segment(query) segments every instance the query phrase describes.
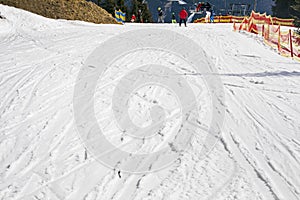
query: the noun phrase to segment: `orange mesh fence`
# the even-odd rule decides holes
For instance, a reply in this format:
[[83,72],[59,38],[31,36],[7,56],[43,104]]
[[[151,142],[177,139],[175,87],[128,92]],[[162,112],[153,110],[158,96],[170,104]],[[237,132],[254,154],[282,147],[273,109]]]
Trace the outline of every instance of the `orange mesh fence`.
[[293,26],[294,19],[283,19],[266,15],[264,12],[264,14],[256,13],[253,10],[250,16],[251,17],[245,17],[241,23],[245,23],[262,24],[276,25],[287,26]]
[[292,53],[296,58],[296,59],[300,61],[300,35],[295,33],[296,32],[291,33],[292,36],[291,37],[292,42],[291,43],[292,45],[291,50],[292,48]]
[[273,23],[273,25],[289,26],[293,26],[294,20],[295,19],[281,19],[276,17],[272,17]]
[[[241,23],[245,17],[234,16],[228,15],[230,16],[215,16],[214,19],[214,23],[231,23],[236,22]],[[194,23],[205,23],[205,18],[200,18],[195,20],[194,19]]]
[[281,19],[253,12],[252,12],[250,17],[245,17],[241,23],[235,23],[234,21],[233,27],[234,31],[245,31],[261,35],[264,39],[264,42],[270,46],[277,49],[280,54],[284,56],[288,56],[296,58],[298,60],[300,60],[300,36],[294,32],[290,30],[286,31],[281,31],[281,26],[293,26],[293,19]]
[[205,18],[200,18],[195,20],[194,19],[194,23],[205,23]]
[[[264,13],[265,14],[255,13],[253,10],[250,16],[251,17],[232,16],[233,15],[223,16],[215,16],[214,18],[214,22],[217,23],[234,23],[234,22],[238,23],[242,23],[245,21],[243,20],[251,21],[255,24],[268,24],[286,26],[293,26],[294,19],[283,19],[269,16]],[[205,23],[205,18],[200,18],[195,20],[194,19],[194,23]]]

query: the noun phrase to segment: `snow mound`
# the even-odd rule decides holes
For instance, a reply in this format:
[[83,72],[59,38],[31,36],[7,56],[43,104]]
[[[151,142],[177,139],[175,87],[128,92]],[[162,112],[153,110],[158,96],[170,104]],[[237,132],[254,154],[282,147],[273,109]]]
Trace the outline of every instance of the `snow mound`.
[[[285,199],[296,200],[300,198],[300,150],[300,75],[300,64],[288,58],[282,57],[260,42],[260,38],[233,32],[231,24],[191,24],[186,28],[171,24],[157,25],[157,24],[100,25],[71,21],[49,19],[17,9],[0,5],[0,11],[6,18],[0,22],[0,199],[203,199]],[[98,46],[115,37],[122,38],[122,33],[144,29],[160,29],[180,34],[184,37],[190,39],[204,49],[204,53],[218,71],[214,74],[199,74],[193,72],[188,60],[183,59],[180,55],[166,51],[141,48],[127,56],[120,56],[111,66],[97,84],[95,107],[97,119],[113,144],[126,143],[126,138],[121,142],[115,133],[119,131],[117,126],[113,126],[115,121],[108,110],[112,91],[116,86],[120,77],[135,67],[150,62],[171,67],[181,72],[180,76],[171,74],[167,78],[182,78],[192,85],[206,76],[218,76],[222,81],[226,98],[221,102],[226,112],[223,125],[214,148],[204,158],[200,154],[208,124],[205,118],[197,123],[200,128],[192,137],[188,148],[180,153],[180,157],[168,167],[152,173],[134,174],[112,169],[99,163],[82,143],[75,124],[73,103],[75,83],[79,72],[88,57]],[[177,116],[177,105],[179,100],[166,89],[149,88],[145,86],[136,91],[128,103],[131,107],[129,114],[137,124],[146,125],[151,122],[151,113],[147,107],[157,95],[162,98],[155,101],[162,104],[155,109],[163,116],[160,108],[167,107],[166,116]],[[204,117],[208,117],[213,105],[204,85],[197,87],[192,87],[197,97],[197,102]],[[177,121],[186,116],[182,116],[167,125],[170,129],[179,127]],[[182,44],[180,47],[191,51],[190,46]],[[154,40],[168,41],[165,36]],[[180,42],[174,40],[172,44],[176,47]],[[120,165],[127,161],[121,157]],[[159,137],[165,137],[162,132]]]

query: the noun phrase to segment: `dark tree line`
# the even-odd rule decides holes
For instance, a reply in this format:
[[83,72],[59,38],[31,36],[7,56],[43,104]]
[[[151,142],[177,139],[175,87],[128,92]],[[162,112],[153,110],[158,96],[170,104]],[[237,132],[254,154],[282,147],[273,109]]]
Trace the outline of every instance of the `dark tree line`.
[[273,15],[277,17],[284,18],[294,18],[295,20],[295,25],[299,27],[300,25],[300,0],[272,0],[275,1],[275,5],[272,7]]
[[141,11],[142,15],[143,22],[152,22],[152,16],[149,9],[148,4],[145,0],[131,0],[129,8],[125,5],[125,1],[123,0],[96,0],[96,3],[114,16],[114,13],[116,9],[121,9],[121,11],[126,13],[126,21],[130,21],[131,16],[132,16],[134,13],[137,17],[139,9]]
[[292,16],[295,20],[295,25],[298,27],[300,27],[300,0],[295,0],[295,4],[291,6],[293,7],[292,8],[294,12],[293,16]]

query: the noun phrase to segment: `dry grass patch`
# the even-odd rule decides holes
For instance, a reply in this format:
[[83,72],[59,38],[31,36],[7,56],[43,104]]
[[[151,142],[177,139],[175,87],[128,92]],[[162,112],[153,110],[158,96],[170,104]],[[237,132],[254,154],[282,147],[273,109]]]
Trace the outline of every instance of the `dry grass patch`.
[[45,17],[57,19],[78,20],[95,23],[102,24],[115,24],[116,22],[114,18],[105,10],[95,4],[91,2],[88,2],[84,0],[0,0],[1,4],[12,6],[19,8],[41,15]]

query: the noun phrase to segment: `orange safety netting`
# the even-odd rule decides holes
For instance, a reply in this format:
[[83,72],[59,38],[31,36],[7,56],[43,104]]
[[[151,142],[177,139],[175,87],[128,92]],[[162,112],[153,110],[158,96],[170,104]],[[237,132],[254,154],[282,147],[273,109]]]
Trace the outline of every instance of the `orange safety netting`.
[[[241,17],[229,15],[230,16],[215,16],[214,18],[214,22],[217,23],[231,23],[236,22],[241,23],[244,19],[246,17]],[[205,18],[202,18],[194,20],[194,23],[206,23]]]
[[[235,16],[230,15],[226,16],[215,16],[214,18],[214,22],[217,23],[235,23],[233,22],[239,23],[243,23],[244,20],[249,21],[251,21],[256,24],[265,24],[265,23],[274,25],[289,26],[293,26],[294,19],[283,19],[275,17],[268,16],[264,13],[265,14],[255,13],[253,10],[250,16],[251,17]],[[194,23],[205,23],[205,17],[194,20]]]
[[246,18],[240,23],[233,23],[233,27],[235,31],[245,31],[261,35],[264,39],[265,43],[277,49],[280,54],[284,56],[289,56],[294,57],[300,60],[300,36],[294,32],[290,30],[286,31],[282,31],[281,26],[293,26],[293,19],[281,19],[272,17],[265,14],[261,14],[252,12],[251,16]]
[[253,10],[249,18],[244,18],[247,19],[253,23],[256,24],[270,24],[274,25],[289,26],[293,26],[294,19],[283,19],[275,17],[269,16],[271,15],[266,15],[266,13],[262,14],[258,13],[255,13]]

